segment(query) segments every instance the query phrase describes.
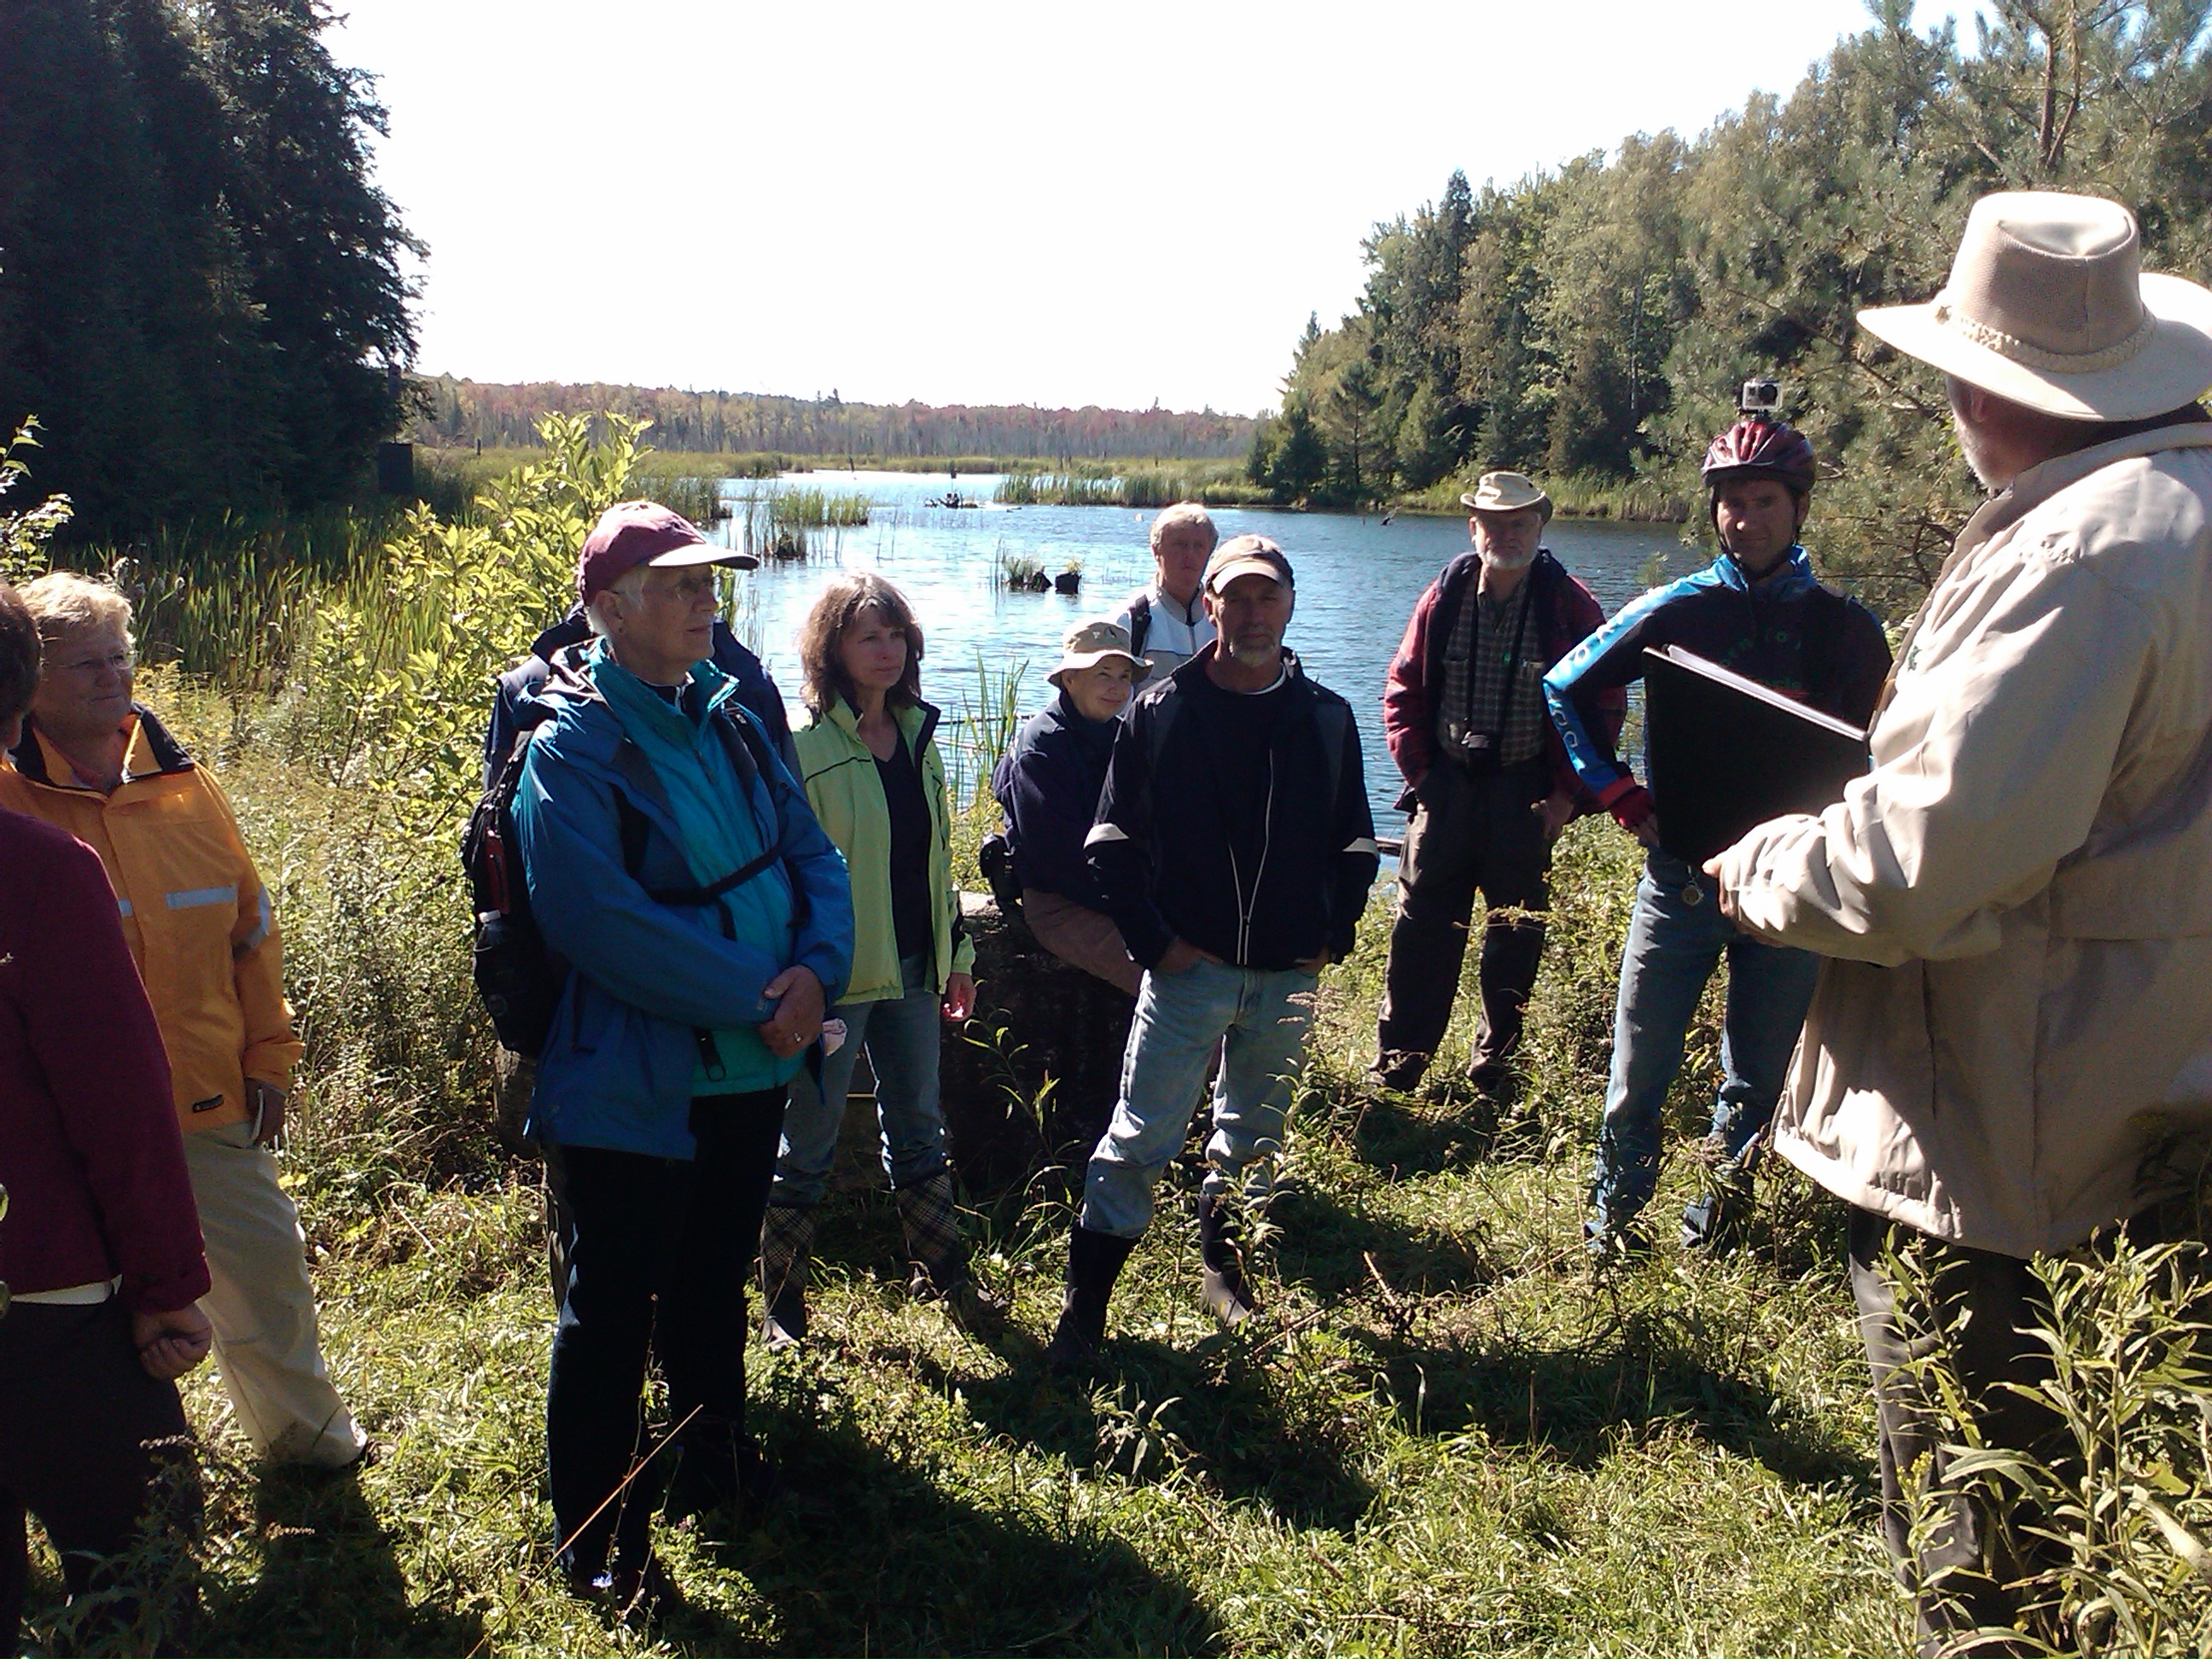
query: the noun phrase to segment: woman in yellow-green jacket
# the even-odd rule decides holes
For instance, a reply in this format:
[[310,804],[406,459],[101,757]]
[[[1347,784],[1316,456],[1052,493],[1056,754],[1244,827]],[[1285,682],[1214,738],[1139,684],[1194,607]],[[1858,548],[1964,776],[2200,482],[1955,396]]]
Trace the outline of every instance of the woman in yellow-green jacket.
[[802,1339],[813,1215],[825,1192],[856,1055],[865,1046],[874,1077],[883,1155],[902,1221],[915,1295],[941,1298],[963,1322],[1004,1312],[1005,1304],[974,1283],[957,1225],[955,1182],[946,1158],[938,1073],[942,1023],[965,1019],[974,1008],[973,945],[964,936],[951,868],[949,803],[942,758],[933,737],[940,715],[918,692],[923,635],[902,593],[882,578],[863,573],[836,580],[813,607],[801,631],[800,649],[811,722],[794,739],[809,803],[848,862],[856,923],[850,985],[828,1017],[845,1022],[846,1041],[826,1058],[819,1085],[805,1072],[794,1081],[761,1246],[765,1335],[772,1347]]

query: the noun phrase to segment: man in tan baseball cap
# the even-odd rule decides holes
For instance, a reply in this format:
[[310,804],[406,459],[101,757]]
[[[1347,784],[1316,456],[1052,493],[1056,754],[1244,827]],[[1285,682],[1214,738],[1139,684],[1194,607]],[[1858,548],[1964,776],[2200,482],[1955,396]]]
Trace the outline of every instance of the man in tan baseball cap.
[[[1917,1358],[1947,1360],[1988,1447],[2065,1456],[2069,1441],[2057,1417],[2015,1387],[2048,1375],[2048,1356],[2019,1330],[2052,1317],[2028,1257],[2067,1250],[2191,1187],[2212,1139],[2212,421],[2194,400],[2212,383],[2212,293],[2178,277],[2142,274],[2136,222],[2120,204],[2080,195],[2018,191],[1976,203],[1947,284],[1931,302],[1860,313],[1868,332],[1942,371],[1962,450],[1992,495],[1967,523],[1907,639],[1871,736],[1873,769],[1826,812],[1762,824],[1709,865],[1727,910],[1758,936],[1827,957],[1774,1134],[1779,1154],[1852,1205],[1850,1270],[1876,1388],[1886,1534],[1931,1649],[1972,1628],[2014,1625],[2045,1593],[2028,1580],[2052,1567],[2025,1528],[2004,1525],[1992,1487],[1954,1477],[1943,1446],[1958,1441]],[[1948,1302],[1941,1319],[1890,1276],[1891,1255],[1914,1259]],[[1942,1509],[1936,1527],[1913,1534],[1915,1498],[1929,1492]]]

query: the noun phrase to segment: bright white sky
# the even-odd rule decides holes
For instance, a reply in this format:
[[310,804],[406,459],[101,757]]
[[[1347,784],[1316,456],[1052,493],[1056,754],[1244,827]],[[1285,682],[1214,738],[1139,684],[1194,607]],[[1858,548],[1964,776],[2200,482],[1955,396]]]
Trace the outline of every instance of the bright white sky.
[[1639,131],[1696,132],[1757,88],[1785,93],[1839,35],[1867,25],[1862,0],[1677,4],[1586,0],[1511,6],[1442,0],[1180,0],[1088,5],[720,0],[351,0],[350,21],[331,39],[340,62],[375,73],[392,118],[379,179],[431,252],[423,279],[418,367],[487,380],[595,380],[904,401],[1257,410],[1271,404],[1309,311],[1333,323],[1360,290],[1359,241],[1373,224],[1437,196],[1452,167],[1501,183]]

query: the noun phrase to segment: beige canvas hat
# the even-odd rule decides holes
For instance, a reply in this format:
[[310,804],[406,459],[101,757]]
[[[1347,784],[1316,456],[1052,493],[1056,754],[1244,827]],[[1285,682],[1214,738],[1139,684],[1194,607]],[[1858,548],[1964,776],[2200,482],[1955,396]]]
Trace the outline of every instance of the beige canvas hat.
[[1141,683],[1150,673],[1150,665],[1134,654],[1129,633],[1113,620],[1103,618],[1091,618],[1075,623],[1064,635],[1062,659],[1047,678],[1049,684],[1060,686],[1063,674],[1091,667],[1116,657],[1130,663],[1132,684]]
[[1512,471],[1492,471],[1481,474],[1474,491],[1460,495],[1462,504],[1476,512],[1510,512],[1529,507],[1541,507],[1547,521],[1553,507],[1548,495],[1525,475]]
[[1908,354],[2009,401],[2064,419],[2137,421],[2188,404],[2212,386],[2212,291],[2181,277],[2141,272],[2138,228],[2128,209],[2103,198],[2062,192],[2022,191],[1984,195],[1972,209],[1947,284],[1930,303],[1861,310],[1857,321],[1877,337]]

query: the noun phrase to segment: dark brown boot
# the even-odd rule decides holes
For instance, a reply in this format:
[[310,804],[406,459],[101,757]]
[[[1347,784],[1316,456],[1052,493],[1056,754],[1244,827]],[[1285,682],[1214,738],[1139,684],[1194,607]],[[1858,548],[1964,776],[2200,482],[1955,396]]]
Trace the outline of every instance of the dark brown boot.
[[912,1268],[909,1291],[918,1298],[941,1301],[955,1323],[966,1330],[987,1329],[1003,1318],[1009,1306],[1006,1300],[977,1284],[969,1268],[966,1243],[959,1230],[956,1186],[951,1170],[943,1170],[924,1180],[897,1189],[894,1193]]

